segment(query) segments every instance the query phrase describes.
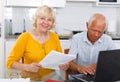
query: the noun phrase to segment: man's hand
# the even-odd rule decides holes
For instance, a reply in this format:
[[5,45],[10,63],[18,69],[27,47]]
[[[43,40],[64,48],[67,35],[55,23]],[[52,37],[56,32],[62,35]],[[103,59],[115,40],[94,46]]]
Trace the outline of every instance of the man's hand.
[[79,66],[77,70],[78,70],[79,73],[82,73],[86,75],[88,74],[92,74],[92,76],[95,72],[96,68],[96,64],[90,64],[92,65],[84,66]]

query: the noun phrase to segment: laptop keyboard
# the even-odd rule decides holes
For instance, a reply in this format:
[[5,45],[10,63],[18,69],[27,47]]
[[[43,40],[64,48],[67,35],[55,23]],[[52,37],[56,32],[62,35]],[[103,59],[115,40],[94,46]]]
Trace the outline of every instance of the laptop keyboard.
[[94,75],[89,75],[91,74],[86,75],[82,74],[76,74],[78,75],[73,75],[72,77],[79,80],[83,81],[88,82],[94,81]]

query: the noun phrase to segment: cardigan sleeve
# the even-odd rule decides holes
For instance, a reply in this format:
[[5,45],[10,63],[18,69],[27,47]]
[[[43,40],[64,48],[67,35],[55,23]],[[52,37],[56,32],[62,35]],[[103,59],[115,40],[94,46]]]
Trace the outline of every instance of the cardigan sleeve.
[[7,67],[7,68],[11,68],[13,63],[15,62],[19,62],[23,55],[25,48],[27,44],[28,36],[27,32],[23,33],[19,36],[14,45],[7,59],[7,65],[6,63]]

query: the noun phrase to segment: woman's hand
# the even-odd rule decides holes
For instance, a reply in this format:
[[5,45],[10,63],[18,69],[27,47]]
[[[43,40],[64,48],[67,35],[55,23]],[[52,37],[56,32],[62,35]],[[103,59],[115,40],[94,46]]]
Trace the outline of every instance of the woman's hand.
[[64,63],[66,64],[60,64],[59,67],[61,70],[67,70],[69,67],[69,63]]
[[39,72],[37,71],[43,67],[39,64],[37,63],[32,63],[30,64],[26,64],[25,67],[25,71],[34,72]]

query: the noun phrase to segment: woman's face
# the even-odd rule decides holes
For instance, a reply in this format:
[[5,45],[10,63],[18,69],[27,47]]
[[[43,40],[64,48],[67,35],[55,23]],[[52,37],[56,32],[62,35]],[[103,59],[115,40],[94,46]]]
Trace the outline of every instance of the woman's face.
[[44,16],[40,17],[38,17],[36,22],[37,26],[36,24],[37,27],[36,28],[43,32],[46,32],[52,28],[54,21],[54,20],[51,14],[45,14]]

